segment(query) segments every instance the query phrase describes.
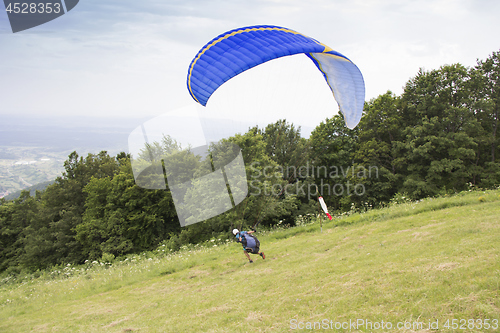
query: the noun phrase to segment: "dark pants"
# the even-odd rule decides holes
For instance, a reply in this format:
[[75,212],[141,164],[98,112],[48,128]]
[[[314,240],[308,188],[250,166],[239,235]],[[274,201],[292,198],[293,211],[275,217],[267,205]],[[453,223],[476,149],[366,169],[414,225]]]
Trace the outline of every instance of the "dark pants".
[[245,247],[245,251],[248,253],[257,254],[259,254],[259,248],[251,248],[247,247],[246,249]]

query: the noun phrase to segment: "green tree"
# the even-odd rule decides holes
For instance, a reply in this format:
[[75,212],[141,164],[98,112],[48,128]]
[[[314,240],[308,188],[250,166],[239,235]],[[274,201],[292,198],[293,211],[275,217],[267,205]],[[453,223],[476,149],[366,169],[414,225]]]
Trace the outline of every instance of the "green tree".
[[40,209],[40,194],[38,191],[35,197],[30,196],[30,191],[22,191],[18,199],[9,202],[2,200],[0,207],[0,272],[7,270],[12,272],[21,270],[21,259],[25,254],[25,246],[23,239],[25,231],[36,219]]
[[85,256],[91,259],[99,259],[105,252],[117,256],[129,253],[153,249],[162,241],[168,238],[171,233],[175,234],[180,231],[180,227],[176,215],[171,196],[169,190],[150,190],[141,188],[135,184],[130,161],[123,161],[119,171],[114,177],[92,178],[83,190],[87,196],[86,207],[82,223],[76,227],[76,239],[82,245]]
[[358,196],[356,204],[376,206],[391,199],[401,186],[402,178],[399,167],[401,160],[397,153],[398,147],[401,143],[403,138],[401,129],[403,125],[400,109],[400,99],[389,91],[385,94],[381,95],[365,104],[364,113],[359,125],[359,146],[355,154],[355,158],[359,177],[351,177],[353,181],[363,185],[364,195]]
[[483,166],[483,171],[477,183],[482,186],[487,187],[498,186],[500,183],[500,164],[498,160],[500,141],[498,134],[499,121],[500,115],[500,52],[494,52],[489,58],[483,61],[479,61],[475,69],[475,75],[478,91],[477,106],[477,116],[483,128],[481,146],[477,153],[478,157],[477,160],[479,165]]
[[259,130],[266,145],[265,151],[268,156],[280,166],[281,170],[283,170],[283,177],[287,180],[292,180],[296,178],[295,172],[294,171],[301,167],[308,160],[309,146],[307,140],[301,137],[301,131],[300,127],[296,128],[293,124],[289,124],[286,120],[282,119],[273,124],[269,124],[264,130]]
[[91,181],[92,177],[97,178],[111,177],[117,172],[119,164],[116,160],[103,151],[98,154],[88,154],[85,158],[81,157],[75,152],[71,153],[64,164],[65,170],[62,176],[57,178],[55,182],[46,189],[41,198],[41,208],[37,217],[26,229],[24,234],[25,254],[22,260],[24,265],[33,269],[44,268],[50,265],[56,264],[81,262],[85,259],[80,242],[75,238],[77,226],[82,223],[82,217],[85,211],[86,193],[82,190]]
[[275,208],[279,201],[278,196],[287,182],[283,176],[283,169],[267,152],[269,148],[265,139],[262,131],[255,127],[250,129],[246,134],[233,136],[228,140],[240,147],[246,167],[248,190],[248,197],[242,202],[232,211],[225,214],[231,219],[229,222],[229,228],[234,226],[241,227],[249,227],[262,220],[262,225],[266,225],[277,223],[274,217],[271,217],[271,211]]
[[327,119],[315,128],[309,139],[311,148],[311,162],[308,174],[313,182],[318,186],[319,194],[323,196],[327,205],[335,209],[350,209],[354,193],[348,190],[348,185],[350,187],[350,181],[347,176],[354,166],[355,153],[358,148],[358,127],[352,130],[346,127],[344,119],[341,115],[337,115]]
[[478,143],[474,134],[481,130],[481,126],[474,115],[474,98],[468,69],[459,64],[445,66],[429,72],[420,71],[417,76],[409,81],[401,98],[402,102],[402,115],[405,125],[403,132],[405,138],[399,149],[399,165],[405,178],[401,191],[409,193],[415,198],[419,198],[435,195],[443,191],[456,191],[464,189],[467,182],[473,178],[474,168]]

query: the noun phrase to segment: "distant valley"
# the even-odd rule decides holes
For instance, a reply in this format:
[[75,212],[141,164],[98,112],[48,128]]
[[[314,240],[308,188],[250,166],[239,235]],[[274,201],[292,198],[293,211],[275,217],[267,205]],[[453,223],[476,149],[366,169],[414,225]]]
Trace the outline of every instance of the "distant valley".
[[113,156],[122,151],[128,152],[127,142],[129,133],[148,118],[126,118],[122,119],[108,118],[74,117],[39,117],[2,115],[0,125],[0,198],[37,184],[52,181],[64,171],[63,163],[72,151],[77,151],[80,156],[84,156],[89,153],[97,153],[104,150]]

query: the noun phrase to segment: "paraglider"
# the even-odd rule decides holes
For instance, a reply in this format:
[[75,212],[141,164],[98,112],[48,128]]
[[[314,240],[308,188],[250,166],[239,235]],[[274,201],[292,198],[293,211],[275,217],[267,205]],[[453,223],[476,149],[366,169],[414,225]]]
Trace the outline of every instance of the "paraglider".
[[265,255],[264,252],[260,252],[260,243],[258,239],[252,234],[256,231],[253,230],[249,231],[240,231],[237,229],[233,229],[233,234],[235,237],[237,242],[242,243],[243,249],[245,255],[249,261],[249,263],[254,263],[248,253],[257,254],[263,258],[261,259],[265,259]]
[[249,69],[271,60],[286,56],[298,54],[304,54],[312,60],[325,79],[335,98],[344,116],[347,127],[352,129],[359,123],[362,113],[365,92],[363,76],[355,64],[345,56],[314,39],[287,28],[275,26],[262,25],[239,28],[223,33],[206,44],[193,59],[189,67],[187,79],[187,87],[193,99],[201,105],[206,106],[208,101],[214,92],[228,80]]

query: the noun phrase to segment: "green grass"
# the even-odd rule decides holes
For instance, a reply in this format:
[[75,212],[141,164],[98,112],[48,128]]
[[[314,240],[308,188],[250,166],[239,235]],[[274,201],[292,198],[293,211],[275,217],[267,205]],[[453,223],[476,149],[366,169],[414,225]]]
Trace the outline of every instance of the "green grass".
[[[259,238],[267,259],[256,258],[253,264],[248,264],[239,244],[215,240],[202,246],[187,247],[178,253],[165,255],[161,247],[157,251],[115,262],[111,265],[95,263],[80,267],[65,266],[51,272],[44,272],[37,278],[4,279],[0,288],[0,332],[257,332],[320,331],[319,326],[370,321],[375,327],[371,329],[365,325],[332,331],[355,332],[425,332],[436,320],[440,331],[475,332],[495,332],[494,327],[479,329],[479,320],[493,324],[500,319],[500,190],[464,193],[454,196],[397,205],[383,209],[337,217],[332,222],[324,223],[322,233],[318,222],[294,228],[261,232]],[[393,328],[375,328],[383,322],[392,324]],[[312,325],[316,322],[316,330],[297,328]],[[406,324],[406,329],[396,330],[397,323]]]

